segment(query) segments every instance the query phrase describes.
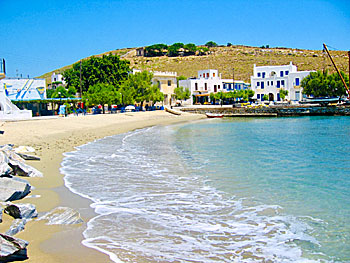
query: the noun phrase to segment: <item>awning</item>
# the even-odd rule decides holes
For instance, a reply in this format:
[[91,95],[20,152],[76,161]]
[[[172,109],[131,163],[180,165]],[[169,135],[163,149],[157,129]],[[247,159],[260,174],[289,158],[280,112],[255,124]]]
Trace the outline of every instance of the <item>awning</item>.
[[193,96],[199,97],[206,96],[210,96],[210,94],[198,94]]

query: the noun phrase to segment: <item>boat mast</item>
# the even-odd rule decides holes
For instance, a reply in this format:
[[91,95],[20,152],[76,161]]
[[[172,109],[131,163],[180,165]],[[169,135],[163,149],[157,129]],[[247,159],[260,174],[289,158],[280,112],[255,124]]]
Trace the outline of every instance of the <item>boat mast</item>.
[[[348,87],[344,79],[335,63],[333,59],[328,50],[327,46],[324,43],[323,45],[324,49],[327,53],[333,65],[342,81],[345,88],[348,94],[348,99],[350,99],[350,87]],[[349,68],[350,66],[350,50],[349,52]],[[350,72],[350,67],[349,69],[349,74]],[[350,79],[350,76],[349,77]]]

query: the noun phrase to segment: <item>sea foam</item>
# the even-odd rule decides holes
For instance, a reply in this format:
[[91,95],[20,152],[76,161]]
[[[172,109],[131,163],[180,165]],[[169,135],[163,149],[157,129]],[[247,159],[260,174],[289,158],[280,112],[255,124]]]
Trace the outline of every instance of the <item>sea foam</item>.
[[84,245],[97,249],[109,255],[114,262],[191,262],[253,262],[262,261],[283,262],[313,262],[313,260],[304,257],[299,243],[304,242],[318,246],[317,241],[307,233],[310,228],[308,224],[292,216],[282,214],[279,206],[266,204],[250,205],[243,199],[218,190],[210,185],[210,181],[200,170],[206,165],[173,145],[177,127],[153,127],[124,134],[108,137],[77,148],[75,152],[67,153],[60,170],[65,174],[65,183],[72,191],[93,201],[92,207],[98,215],[90,220],[84,233]]

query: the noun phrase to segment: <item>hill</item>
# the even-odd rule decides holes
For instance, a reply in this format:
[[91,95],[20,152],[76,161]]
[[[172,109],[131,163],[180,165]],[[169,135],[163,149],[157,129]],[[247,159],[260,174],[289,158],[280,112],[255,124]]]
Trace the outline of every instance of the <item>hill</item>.
[[[178,76],[192,77],[197,76],[197,71],[210,68],[219,70],[223,78],[232,78],[234,68],[234,79],[250,82],[250,77],[253,73],[253,65],[261,66],[272,65],[285,65],[291,62],[298,67],[298,71],[307,70],[320,70],[327,69],[331,72],[335,72],[330,60],[322,50],[307,50],[287,48],[264,48],[236,45],[228,47],[224,46],[210,48],[210,54],[202,56],[170,57],[165,56],[157,57],[142,57],[136,56],[136,48],[129,48],[116,50],[97,55],[95,56],[100,56],[111,53],[120,55],[121,57],[130,61],[131,68],[135,68],[143,70],[168,71],[172,71],[177,72]],[[348,56],[347,51],[330,51],[339,69],[347,73],[349,72]],[[46,78],[48,83],[52,82],[50,78],[52,71],[40,76],[40,78]],[[65,69],[69,68],[73,65],[69,65],[53,71],[62,73]]]

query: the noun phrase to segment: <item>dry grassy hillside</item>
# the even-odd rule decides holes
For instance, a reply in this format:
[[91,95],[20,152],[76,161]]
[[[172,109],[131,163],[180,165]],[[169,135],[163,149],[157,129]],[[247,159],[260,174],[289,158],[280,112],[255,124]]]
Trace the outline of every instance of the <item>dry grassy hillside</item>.
[[[305,50],[285,48],[264,48],[241,46],[232,46],[230,47],[220,47],[210,48],[210,54],[205,56],[171,57],[164,56],[151,58],[145,57],[137,57],[135,48],[124,49],[103,53],[106,54],[111,53],[120,55],[124,58],[129,60],[132,68],[148,70],[167,71],[173,71],[177,72],[178,76],[182,75],[186,77],[190,77],[197,76],[197,71],[210,68],[219,70],[222,74],[222,78],[232,78],[233,67],[235,79],[250,82],[250,77],[253,72],[253,65],[261,66],[266,65],[285,65],[291,62],[298,67],[298,71],[307,70],[320,70],[327,69],[331,72],[335,71],[327,55],[320,50]],[[346,51],[331,51],[332,56],[340,70],[349,73],[348,55]],[[71,67],[71,65],[61,69],[55,70],[55,72],[61,72],[66,68]],[[50,71],[41,77],[48,77],[52,75]]]

